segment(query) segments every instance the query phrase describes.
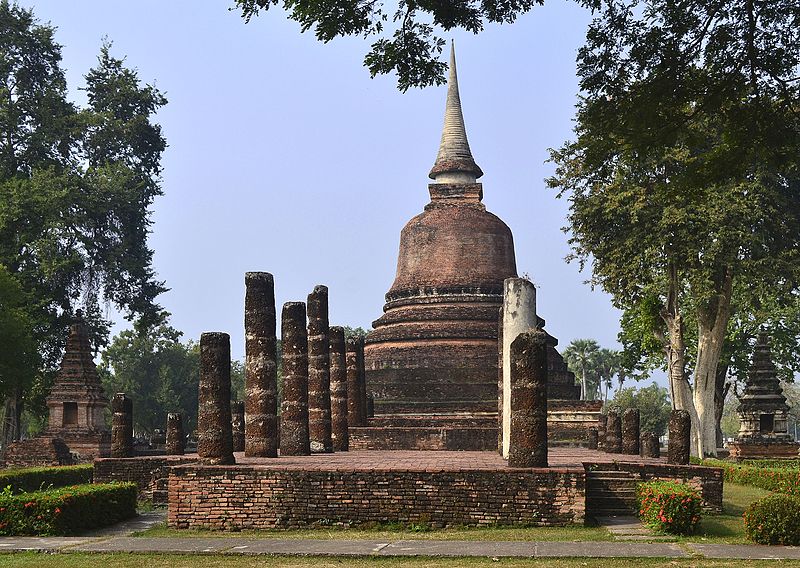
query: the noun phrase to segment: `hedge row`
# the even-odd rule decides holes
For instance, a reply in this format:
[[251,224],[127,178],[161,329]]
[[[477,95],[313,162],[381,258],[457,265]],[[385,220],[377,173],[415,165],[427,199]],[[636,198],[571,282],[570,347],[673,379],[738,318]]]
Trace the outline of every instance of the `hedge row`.
[[691,534],[699,520],[702,506],[702,499],[697,491],[685,484],[673,481],[653,481],[637,484],[637,502],[639,510],[639,516],[645,525],[661,532],[684,535]]
[[30,492],[74,485],[92,483],[93,467],[92,463],[84,465],[30,468],[0,471],[0,491],[10,486],[13,493]]
[[89,529],[108,526],[136,515],[137,487],[132,482],[121,484],[108,484],[82,485],[14,495],[6,491],[0,493],[0,535],[29,535],[46,536],[74,534]]
[[800,545],[800,497],[791,495],[773,494],[756,501],[750,505],[743,515],[746,535],[751,540],[759,544],[780,545]]
[[710,466],[724,468],[724,480],[733,483],[758,487],[766,490],[793,495],[800,495],[800,469],[788,467],[760,467],[753,465],[737,464],[715,459],[706,459],[703,463]]
[[800,469],[800,459],[787,459],[783,460],[779,459],[748,459],[740,462],[745,465],[751,465],[757,467],[768,468],[791,469]]

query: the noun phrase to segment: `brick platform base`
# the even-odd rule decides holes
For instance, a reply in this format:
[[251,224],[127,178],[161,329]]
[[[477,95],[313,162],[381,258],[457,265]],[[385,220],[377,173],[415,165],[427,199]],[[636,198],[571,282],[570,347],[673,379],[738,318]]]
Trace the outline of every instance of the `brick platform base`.
[[135,482],[138,488],[140,499],[152,500],[154,504],[167,504],[167,483],[169,468],[175,465],[194,462],[198,459],[197,455],[172,456],[162,455],[160,456],[144,456],[128,458],[104,458],[94,460],[94,466],[93,479],[95,483],[126,482]]
[[[593,464],[610,462],[607,454],[580,448],[557,448],[550,451],[550,469],[511,469],[496,452],[356,451],[324,455],[256,459],[237,454],[236,466],[206,466],[188,463],[169,468],[169,526],[176,528],[206,528],[224,530],[303,527],[312,524],[355,524],[369,522],[427,523],[436,526],[467,525],[562,525],[582,522],[592,512],[585,510],[586,472]],[[645,459],[634,456],[615,455],[615,467],[634,472],[639,479],[675,479],[688,482],[702,491],[708,509],[721,508],[722,486],[722,469],[696,466],[670,466],[662,459]]]

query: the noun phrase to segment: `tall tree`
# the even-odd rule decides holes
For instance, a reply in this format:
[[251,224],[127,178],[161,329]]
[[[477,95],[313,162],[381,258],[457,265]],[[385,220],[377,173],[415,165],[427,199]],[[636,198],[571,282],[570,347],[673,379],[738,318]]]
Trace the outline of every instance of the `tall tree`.
[[446,64],[438,59],[445,42],[436,33],[461,28],[476,34],[482,31],[487,23],[512,24],[518,16],[531,10],[534,6],[543,4],[545,0],[517,0],[498,2],[483,0],[420,2],[413,0],[400,0],[394,8],[387,8],[382,2],[373,0],[282,0],[236,0],[236,4],[247,23],[261,11],[280,4],[291,19],[300,23],[302,33],[313,28],[317,39],[326,43],[338,37],[350,36],[377,37],[363,61],[372,76],[396,71],[399,89],[405,91],[410,87],[420,87],[444,83]]
[[[610,0],[603,3],[577,59],[583,95],[577,113],[576,139],[551,154],[558,167],[549,184],[570,197],[569,223],[574,256],[583,264],[591,260],[593,282],[608,291],[627,318],[660,344],[666,359],[673,405],[691,412],[695,455],[716,454],[715,398],[718,366],[733,310],[745,315],[757,312],[759,304],[783,302],[797,293],[800,280],[800,65],[800,6],[792,0],[686,0]],[[696,333],[696,356],[692,376],[687,369],[687,325]]]
[[167,412],[179,412],[183,414],[187,430],[193,429],[196,423],[198,405],[199,353],[198,345],[192,342],[181,343],[182,333],[167,324],[167,314],[162,314],[162,320],[158,325],[146,326],[138,320],[133,329],[124,331],[115,336],[102,355],[99,371],[106,393],[124,392],[132,399],[134,407],[134,426],[137,432],[151,434],[155,428],[165,428]]
[[569,368],[577,375],[581,389],[580,400],[588,400],[590,396],[590,387],[593,378],[596,378],[596,373],[600,348],[597,342],[591,339],[576,339],[571,342],[563,352],[563,356]]
[[82,306],[96,347],[106,344],[109,324],[102,316],[101,306],[110,302],[131,317],[155,318],[159,310],[154,300],[165,288],[155,278],[151,265],[152,253],[146,245],[150,209],[154,197],[160,194],[160,157],[166,145],[158,125],[152,122],[152,114],[167,101],[155,88],[141,84],[135,72],[128,69],[103,46],[97,66],[87,76],[88,107],[81,110],[67,100],[65,76],[61,67],[61,47],[54,41],[54,27],[37,22],[31,10],[0,0],[0,264],[4,265],[26,295],[27,319],[41,359],[32,388],[23,388],[31,369],[2,379],[17,388],[6,389],[6,403],[20,410],[33,392],[44,393],[61,354],[71,314],[76,306]]

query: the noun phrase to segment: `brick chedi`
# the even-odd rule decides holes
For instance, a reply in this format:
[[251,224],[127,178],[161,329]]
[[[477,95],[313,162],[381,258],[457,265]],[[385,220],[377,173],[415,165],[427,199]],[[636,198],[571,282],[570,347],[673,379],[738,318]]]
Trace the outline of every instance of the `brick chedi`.
[[111,435],[105,421],[105,412],[110,403],[104,392],[96,368],[90,346],[86,325],[79,310],[75,321],[71,326],[63,359],[54,384],[46,401],[49,412],[48,425],[45,436],[62,438],[72,453],[86,459],[111,455]]
[[740,421],[740,428],[735,440],[730,446],[730,456],[735,459],[797,458],[800,446],[788,432],[788,412],[789,408],[782,390],[772,358],[768,335],[761,333],[757,341],[744,392],[740,398],[740,404],[737,410]]
[[502,303],[504,279],[517,276],[512,234],[504,222],[485,210],[482,185],[475,180],[483,174],[473,159],[468,143],[462,114],[453,52],[451,57],[444,127],[437,159],[431,171],[430,202],[422,213],[409,221],[402,231],[395,281],[386,296],[383,316],[376,320],[366,340],[365,359],[368,389],[374,394],[376,415],[399,413],[416,415],[467,412],[495,412],[497,408],[498,311]]

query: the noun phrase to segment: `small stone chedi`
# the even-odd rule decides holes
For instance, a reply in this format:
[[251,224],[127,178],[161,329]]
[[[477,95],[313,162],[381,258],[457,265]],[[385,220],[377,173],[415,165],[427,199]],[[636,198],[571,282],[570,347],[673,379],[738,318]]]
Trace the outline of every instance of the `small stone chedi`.
[[740,420],[740,429],[735,441],[730,445],[730,457],[736,459],[763,458],[797,458],[800,445],[794,441],[788,431],[788,407],[772,359],[768,335],[761,332],[757,341],[744,392],[740,398],[740,404],[737,410]]
[[80,310],[78,310],[68,336],[64,356],[53,386],[46,400],[49,411],[48,425],[43,436],[11,444],[6,453],[5,460],[7,464],[17,466],[66,464],[75,460],[88,461],[96,457],[109,457],[111,450],[111,433],[106,424],[104,414],[109,405],[109,400],[105,395],[93,359],[87,329]]

